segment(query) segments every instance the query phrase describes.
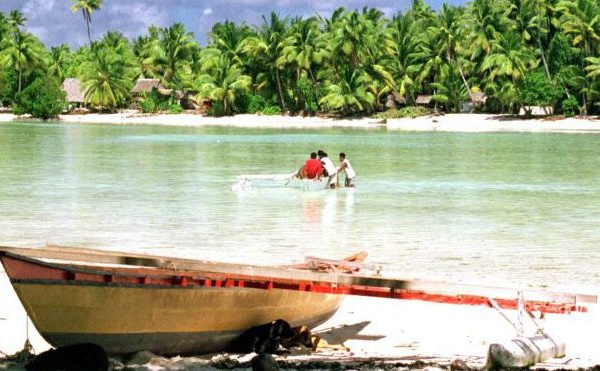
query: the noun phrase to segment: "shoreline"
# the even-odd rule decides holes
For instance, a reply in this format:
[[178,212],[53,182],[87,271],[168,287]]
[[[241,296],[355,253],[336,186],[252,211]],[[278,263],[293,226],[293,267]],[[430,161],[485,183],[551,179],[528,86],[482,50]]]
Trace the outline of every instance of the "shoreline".
[[[223,117],[210,117],[192,113],[168,114],[142,114],[137,111],[130,110],[112,114],[75,114],[59,115],[60,123],[123,125],[153,125],[187,127],[220,126],[251,128],[295,128],[299,129],[318,128],[343,128],[384,129],[398,131],[429,132],[460,132],[469,133],[502,132],[584,133],[600,133],[600,119],[593,117],[582,118],[542,117],[525,118],[502,115],[478,114],[450,114],[412,118],[379,120],[370,117],[337,119],[333,118],[290,116],[266,116],[254,114],[245,114]],[[9,113],[1,113],[0,123],[20,122],[20,118]],[[28,117],[23,117],[22,121],[30,121]]]

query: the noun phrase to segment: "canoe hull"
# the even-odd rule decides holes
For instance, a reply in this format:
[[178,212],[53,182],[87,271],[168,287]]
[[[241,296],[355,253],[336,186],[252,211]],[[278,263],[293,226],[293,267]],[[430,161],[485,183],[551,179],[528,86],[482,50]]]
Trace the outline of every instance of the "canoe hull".
[[298,188],[303,189],[309,191],[317,191],[324,190],[329,188],[330,181],[328,177],[324,177],[316,179],[304,179],[294,178],[289,182],[287,186],[293,188]]
[[93,273],[80,274],[77,280],[68,271],[30,261],[25,261],[2,255],[2,261],[18,296],[35,326],[43,337],[55,347],[78,343],[90,342],[103,346],[110,354],[128,354],[143,350],[165,355],[205,353],[222,351],[238,336],[250,327],[270,322],[281,317],[293,326],[300,325],[315,326],[325,321],[336,312],[343,299],[343,295],[279,289],[266,289],[230,286],[218,287],[192,284],[191,279],[185,284],[164,285],[159,279],[133,277],[117,278],[98,271],[99,280],[85,279]]
[[245,175],[238,177],[238,183],[231,187],[235,190],[238,190],[250,187],[261,188],[293,188],[308,191],[318,191],[330,188],[330,184],[331,180],[327,177],[322,177],[315,179],[301,179],[289,174],[272,174],[268,175]]

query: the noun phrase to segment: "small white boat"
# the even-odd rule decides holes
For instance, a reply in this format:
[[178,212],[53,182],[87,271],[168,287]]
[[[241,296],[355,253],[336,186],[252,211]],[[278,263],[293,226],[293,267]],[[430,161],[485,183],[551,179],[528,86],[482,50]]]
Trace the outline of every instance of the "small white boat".
[[238,190],[250,187],[265,188],[277,188],[284,187],[300,189],[311,191],[315,191],[327,189],[329,186],[330,181],[328,177],[321,177],[314,179],[301,179],[296,176],[296,172],[289,174],[269,174],[247,175],[242,175],[238,176],[238,182],[232,187],[234,190]]

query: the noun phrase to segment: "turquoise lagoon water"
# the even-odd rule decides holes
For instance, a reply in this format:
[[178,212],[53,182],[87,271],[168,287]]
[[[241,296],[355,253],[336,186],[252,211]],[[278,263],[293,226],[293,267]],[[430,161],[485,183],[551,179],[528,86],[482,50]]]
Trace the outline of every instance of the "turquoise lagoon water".
[[[0,245],[39,246],[48,243],[153,253],[203,259],[262,264],[300,261],[307,255],[337,258],[362,249],[370,253],[369,261],[383,264],[385,272],[403,277],[507,285],[600,288],[600,135],[587,134],[494,133],[490,134],[389,132],[384,129],[250,129],[215,127],[130,126],[11,123],[0,125]],[[356,188],[309,192],[285,188],[231,189],[239,174],[290,173],[302,164],[309,152],[322,148],[337,162],[337,154],[344,150],[357,173]]]

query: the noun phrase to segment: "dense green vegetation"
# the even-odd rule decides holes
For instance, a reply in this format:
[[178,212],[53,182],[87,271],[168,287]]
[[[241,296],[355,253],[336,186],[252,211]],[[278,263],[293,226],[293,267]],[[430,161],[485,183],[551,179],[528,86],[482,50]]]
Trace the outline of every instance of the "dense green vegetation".
[[[530,105],[552,105],[556,111],[571,115],[597,113],[600,88],[600,4],[595,0],[474,0],[463,7],[445,5],[436,12],[421,0],[414,0],[409,9],[388,19],[378,9],[347,10],[341,7],[329,17],[284,18],[274,13],[263,17],[263,25],[252,27],[227,21],[214,25],[206,46],[201,46],[180,22],[165,28],[151,26],[146,34],[129,41],[117,31],[109,31],[102,38],[76,50],[64,45],[48,49],[33,35],[23,30],[27,20],[19,10],[0,14],[0,102],[5,105],[15,104],[17,94],[40,78],[53,78],[58,84],[66,77],[80,77],[86,90],[85,100],[88,107],[96,110],[113,111],[132,103],[130,91],[138,77],[157,78],[164,87],[191,94],[199,100],[211,99],[210,113],[217,115],[248,112],[312,114],[322,112],[350,115],[363,115],[384,111],[390,94],[404,99],[401,105],[414,106],[418,95],[430,95],[432,108],[455,113],[476,92],[484,92],[488,100],[476,109],[490,112],[511,113]],[[92,11],[101,11],[101,0],[72,0],[74,11],[82,10],[89,38],[89,23]],[[157,96],[143,102],[149,112],[162,107]],[[172,100],[166,106],[171,111]]]
[[66,105],[65,99],[67,95],[61,89],[54,79],[47,77],[42,78],[38,78],[21,92],[16,94],[13,109],[14,114],[23,114],[28,113],[37,118],[45,120],[57,117],[62,112]]

